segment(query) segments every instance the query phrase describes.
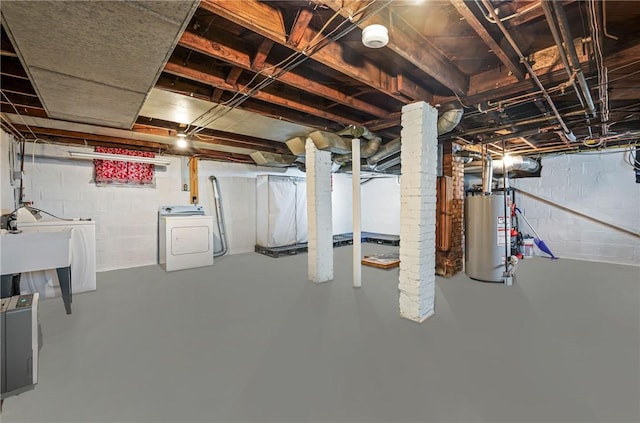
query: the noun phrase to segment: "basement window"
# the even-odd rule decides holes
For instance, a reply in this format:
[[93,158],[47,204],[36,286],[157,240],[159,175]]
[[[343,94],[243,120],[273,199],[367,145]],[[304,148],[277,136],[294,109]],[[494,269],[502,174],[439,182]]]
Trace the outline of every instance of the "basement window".
[[[94,159],[95,179],[95,183],[99,186],[116,186],[155,187],[155,180],[154,176],[155,164],[139,163],[128,161]],[[96,152],[130,156],[154,158],[155,154],[151,152],[146,152],[131,150],[120,148],[96,147]]]

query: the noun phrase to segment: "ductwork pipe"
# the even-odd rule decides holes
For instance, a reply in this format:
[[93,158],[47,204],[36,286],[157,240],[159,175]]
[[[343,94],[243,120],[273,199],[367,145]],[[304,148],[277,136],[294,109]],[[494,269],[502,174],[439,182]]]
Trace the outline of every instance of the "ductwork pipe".
[[[513,171],[520,171],[530,173],[536,173],[540,168],[539,162],[529,157],[521,156],[506,156],[508,157],[498,160],[492,160],[490,165],[492,173],[502,175],[503,173],[503,159],[504,161],[506,172]],[[482,173],[482,166],[474,165],[465,166],[465,173]],[[483,180],[483,191],[485,188]]]
[[492,190],[493,174],[493,159],[489,156],[483,160],[483,165],[482,169],[483,173],[482,178],[482,192],[488,195],[491,194]]
[[[368,140],[367,144],[361,145],[360,154],[362,158],[367,158],[377,152],[381,144],[382,139],[375,134],[369,131],[366,127],[350,125],[350,126],[339,132],[338,135],[347,135],[352,137],[352,139],[361,138]],[[342,162],[350,160],[350,154],[344,154],[342,159]]]
[[464,110],[460,108],[461,109],[455,109],[449,110],[443,113],[438,120],[437,127],[438,132],[438,136],[449,132],[453,130],[460,122],[463,116]]
[[379,148],[379,149],[376,153],[372,155],[367,159],[367,163],[370,168],[375,168],[375,166],[378,162],[391,155],[400,151],[401,147],[401,139],[402,138],[398,137]]
[[[437,127],[438,135],[442,135],[454,129],[460,122],[464,113],[463,109],[452,109],[443,113],[438,120]],[[368,158],[367,162],[370,167],[375,168],[375,165],[381,160],[391,155],[400,151],[401,147],[401,138],[396,138],[383,146],[374,154]]]
[[379,171],[384,171],[392,167],[401,163],[400,155],[391,158],[387,160],[377,163],[374,170]]
[[[401,138],[399,137],[380,147],[381,142],[381,138],[370,132],[367,128],[362,127],[351,126],[338,133],[338,135],[350,135],[354,137],[362,137],[369,140],[367,144],[361,148],[361,158],[367,158],[368,169],[375,170],[384,170],[376,168],[377,163],[386,158],[400,151],[401,147]],[[441,135],[451,131],[459,124],[463,116],[464,110],[460,108],[446,111],[442,113],[437,123],[437,134]],[[352,159],[350,153],[334,156],[333,160],[335,164],[339,166]]]

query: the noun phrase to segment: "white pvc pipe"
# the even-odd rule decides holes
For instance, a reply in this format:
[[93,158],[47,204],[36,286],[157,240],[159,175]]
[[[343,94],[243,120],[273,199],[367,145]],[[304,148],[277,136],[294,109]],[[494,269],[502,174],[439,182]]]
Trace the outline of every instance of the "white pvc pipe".
[[361,287],[361,203],[360,180],[360,138],[352,139],[352,166],[353,216],[353,285],[355,289]]

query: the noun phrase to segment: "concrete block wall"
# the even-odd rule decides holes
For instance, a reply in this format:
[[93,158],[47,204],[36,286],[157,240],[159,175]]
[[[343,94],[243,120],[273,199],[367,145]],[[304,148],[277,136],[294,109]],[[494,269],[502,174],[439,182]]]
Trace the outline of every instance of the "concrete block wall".
[[[93,182],[93,166],[91,161],[67,159],[69,150],[92,151],[92,148],[73,147],[38,143],[33,149],[35,159],[31,160],[32,143],[27,143],[28,156],[25,165],[25,200],[34,201],[34,206],[61,217],[69,218],[80,217],[93,219],[96,223],[97,270],[101,271],[157,264],[157,213],[160,206],[179,204],[189,204],[189,192],[182,191],[181,162],[180,157],[171,157],[171,166],[156,169],[156,188],[114,187],[97,187]],[[199,198],[208,213],[213,213],[213,191],[208,177],[212,174],[219,178],[223,199],[229,250],[229,254],[253,251],[255,244],[255,177],[259,174],[288,174],[304,177],[304,173],[294,170],[275,171],[271,168],[261,168],[257,166],[207,161],[199,161]],[[10,141],[8,135],[2,131],[0,179],[3,209],[13,210],[13,188],[9,184],[8,153]]]
[[[209,176],[215,176],[218,180],[220,186],[228,247],[228,254],[234,254],[250,252],[254,251],[256,243],[256,175],[271,174],[275,173],[272,168],[264,168],[251,165],[238,164],[201,160],[198,164],[199,183],[198,187],[199,203],[204,206],[206,212],[216,217],[213,189]],[[304,176],[304,174],[296,169],[278,171],[277,175]],[[217,251],[221,246],[216,227],[214,228],[215,236],[214,243]]]
[[[640,184],[636,184],[633,169],[624,161],[625,149],[605,150],[605,151],[543,157],[541,178],[513,179],[513,186],[586,214],[640,233]],[[634,265],[640,265],[640,239],[544,203],[516,192],[516,203],[555,255],[566,258]],[[522,221],[520,226],[524,232],[532,233]]]
[[70,150],[91,151],[91,149],[53,145],[37,144],[33,150],[37,158],[33,161],[27,155],[24,180],[25,200],[33,201],[34,206],[58,216],[66,218],[90,218],[96,222],[96,251],[98,271],[157,264],[157,240],[158,208],[163,205],[176,204],[188,204],[189,194],[180,190],[179,158],[172,158],[172,164],[163,170],[158,169],[155,176],[156,184],[155,188],[141,187],[114,187],[107,186],[97,187],[93,182],[93,163],[87,160],[43,159],[42,156],[55,157],[65,157]]

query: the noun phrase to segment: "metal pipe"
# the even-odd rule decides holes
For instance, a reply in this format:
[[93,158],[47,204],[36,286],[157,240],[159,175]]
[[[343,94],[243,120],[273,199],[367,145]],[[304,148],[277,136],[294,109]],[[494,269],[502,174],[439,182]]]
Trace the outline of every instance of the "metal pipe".
[[218,231],[220,235],[221,243],[221,250],[217,251],[213,253],[214,258],[226,254],[228,250],[224,220],[223,210],[221,202],[221,195],[219,185],[217,178],[212,174],[209,179],[211,180],[214,194],[214,204],[216,211],[216,219]]
[[385,162],[380,162],[375,166],[374,170],[377,171],[383,171],[388,169],[396,165],[401,163],[401,160],[400,155],[398,155],[388,160],[383,161]]
[[[578,98],[583,109],[585,108],[585,104],[582,95],[577,86],[572,72],[572,68],[569,62],[564,48],[562,39],[557,26],[556,25],[552,9],[549,2],[543,0],[541,3],[547,22],[552,34],[562,61],[572,86],[575,91]],[[591,113],[594,111],[590,110],[588,111]]]
[[510,240],[511,236],[510,232],[511,226],[511,218],[507,203],[508,187],[508,183],[506,165],[504,158],[506,153],[505,144],[503,140],[502,145],[503,161],[502,159],[503,181],[503,203],[504,211],[505,253],[504,264],[505,268],[504,275],[504,281],[507,286],[511,285],[510,270],[509,266],[510,258]]
[[353,225],[353,287],[358,288],[362,286],[361,277],[361,200],[360,177],[360,141],[357,137],[352,140],[352,189],[353,201],[352,200]]
[[587,108],[590,114],[595,117],[595,106],[591,95],[590,90],[583,73],[580,64],[574,44],[566,14],[562,5],[556,2],[551,2],[555,10],[555,12],[559,29],[562,36],[565,48],[568,53],[568,58],[571,64],[572,69],[577,73],[578,82],[585,100]]
[[489,0],[481,0],[485,7],[495,20],[497,25],[522,62],[526,66],[527,71],[540,89],[545,99],[551,108],[562,128],[566,136],[570,140],[574,140],[577,138],[567,126],[546,89],[531,66],[531,65],[505,27],[500,21]]
[[609,33],[608,32],[607,27],[606,0],[602,0],[602,5],[603,25],[603,34],[607,37],[614,40],[618,40],[620,38]]
[[493,173],[493,160],[488,154],[483,160],[483,168],[482,185],[482,189],[484,194],[489,195],[492,193]]

